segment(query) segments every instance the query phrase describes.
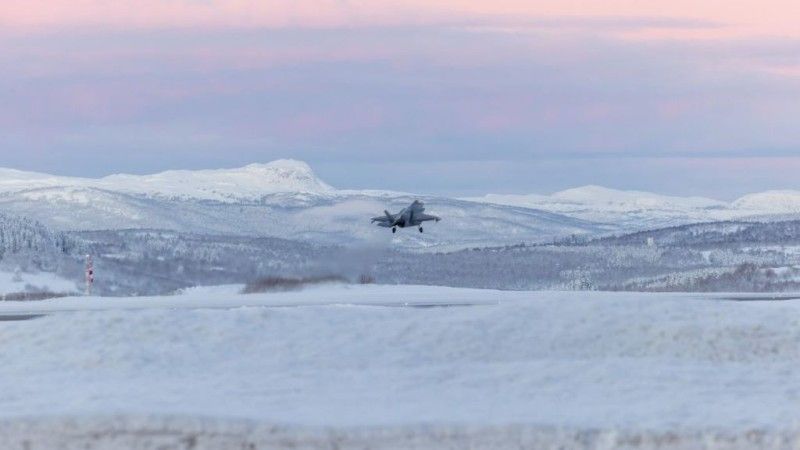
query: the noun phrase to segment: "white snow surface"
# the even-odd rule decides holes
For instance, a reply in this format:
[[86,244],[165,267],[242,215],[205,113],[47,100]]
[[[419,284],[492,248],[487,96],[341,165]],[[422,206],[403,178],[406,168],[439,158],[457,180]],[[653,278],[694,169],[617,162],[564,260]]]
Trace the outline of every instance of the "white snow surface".
[[730,220],[752,217],[792,214],[800,214],[800,191],[772,191],[747,195],[732,202],[728,202],[702,197],[690,197],[668,196],[648,192],[619,190],[598,186],[590,185],[557,192],[550,195],[530,194],[525,195],[509,194],[493,194],[465,199],[472,201],[537,209],[567,215],[585,220],[618,224],[640,228],[652,226],[665,226],[696,222]]
[[[308,210],[314,215],[328,207],[335,210],[349,222],[378,214],[397,200],[420,199],[419,195],[381,190],[339,190],[322,181],[305,162],[284,159],[232,169],[204,170],[173,170],[150,175],[119,174],[97,179],[58,176],[0,168],[0,204],[10,213],[32,217],[58,229],[113,229],[125,226],[201,229],[202,220],[194,216],[213,217],[214,213],[203,209],[197,202],[210,203],[228,216],[222,222],[233,223],[229,215],[239,210],[226,210],[218,205],[260,205],[279,210],[286,208],[292,214]],[[629,230],[697,222],[777,215],[800,214],[800,191],[772,191],[748,195],[732,202],[696,197],[668,196],[639,191],[625,191],[590,185],[545,195],[505,195],[493,194],[464,200],[545,211],[587,221],[612,224]],[[483,211],[461,203],[456,204],[459,210],[480,220],[494,220],[493,216],[483,217]],[[580,225],[568,224],[555,230],[561,236],[585,232]],[[525,220],[525,213],[503,209],[503,220],[516,225],[516,219]],[[372,203],[368,211],[349,211],[348,205],[353,202]],[[264,224],[252,225],[247,219],[236,233],[251,233],[251,228],[264,229]],[[453,204],[454,199],[429,197],[435,206]],[[230,231],[211,220],[205,231]],[[536,219],[537,227],[545,222],[564,220],[555,217]],[[171,210],[183,211],[180,221],[175,218]],[[337,228],[327,233],[346,235],[346,231]],[[258,217],[262,219],[272,212],[258,210]],[[299,224],[290,226],[291,230],[302,226],[304,218],[298,218]],[[504,234],[514,233],[514,229],[500,231]],[[334,217],[333,226],[342,220]]]
[[[337,190],[320,180],[306,163],[293,160],[279,160],[264,164],[253,164],[242,168],[198,171],[174,170],[152,175],[115,175],[98,179],[63,177],[0,169],[0,208],[4,213],[34,219],[56,230],[107,230],[141,228],[163,229],[204,234],[226,234],[276,237],[321,243],[399,247],[424,251],[549,241],[567,236],[608,232],[609,227],[542,211],[377,190]],[[370,222],[370,218],[381,215],[384,210],[399,211],[416,199],[428,202],[429,212],[447,218],[440,223],[425,227],[425,235],[412,228],[395,234]]]
[[46,189],[56,187],[74,191],[77,188],[90,188],[168,198],[211,200],[225,202],[234,202],[244,200],[257,200],[266,195],[286,192],[299,193],[328,194],[334,189],[317,178],[309,166],[302,161],[290,160],[277,160],[264,164],[252,164],[242,168],[210,170],[173,170],[150,175],[137,175],[119,174],[97,179],[58,176],[7,169],[0,169],[0,192],[6,193],[42,189],[38,196],[51,195],[58,199],[64,199],[62,192]]
[[747,195],[736,200],[733,205],[738,208],[748,210],[763,210],[765,205],[769,205],[769,210],[776,213],[800,213],[800,191],[792,190],[776,190]]
[[622,208],[710,208],[724,206],[723,202],[701,197],[683,197],[667,196],[641,191],[622,191],[594,185],[587,186],[565,190],[553,194],[551,198],[565,203],[588,204],[615,206]]
[[74,293],[78,292],[78,287],[76,281],[62,278],[55,274],[48,272],[28,273],[22,272],[18,273],[4,271],[0,271],[0,294],[18,293],[28,291],[47,291],[57,293]]
[[[237,296],[235,287],[212,290],[193,290],[176,297],[109,298],[73,298],[31,303],[0,302],[0,317],[34,311],[48,315],[28,321],[0,321],[0,429],[6,442],[48,434],[35,427],[55,426],[54,435],[77,440],[76,420],[93,430],[112,418],[114,431],[146,422],[163,431],[170,429],[169,420],[207,420],[213,429],[245,423],[274,425],[262,437],[276,433],[312,448],[330,448],[330,444],[314,446],[306,434],[353,444],[360,435],[395,439],[376,448],[436,448],[506,448],[536,442],[548,446],[616,448],[623,436],[640,436],[626,447],[655,446],[664,435],[668,447],[695,448],[721,438],[724,448],[768,447],[787,448],[800,433],[800,377],[795,376],[800,357],[800,301],[727,301],[721,296],[666,294],[565,292],[514,292],[415,286],[361,286],[331,285],[295,292]],[[436,308],[411,308],[407,304],[462,305]],[[766,441],[777,432],[775,446]],[[85,436],[110,436],[86,431]]]

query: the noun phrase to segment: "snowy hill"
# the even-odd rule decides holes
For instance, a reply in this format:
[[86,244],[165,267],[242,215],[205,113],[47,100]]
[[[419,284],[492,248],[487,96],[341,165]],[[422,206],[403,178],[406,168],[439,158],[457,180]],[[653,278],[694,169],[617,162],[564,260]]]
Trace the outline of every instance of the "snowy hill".
[[652,193],[639,191],[624,191],[611,189],[593,185],[570,189],[558,192],[551,196],[554,200],[566,203],[581,204],[591,204],[624,210],[662,208],[684,209],[689,208],[716,208],[724,206],[723,202],[701,197],[677,197],[660,195]]
[[[589,222],[545,211],[383,191],[336,190],[318,178],[306,163],[289,160],[280,160],[265,164],[255,164],[236,169],[189,171],[170,171],[152,175],[115,175],[98,179],[62,177],[11,170],[0,170],[0,208],[12,214],[33,218],[57,230],[90,230],[148,228],[167,229],[198,233],[268,236],[333,244],[361,244],[420,249],[446,249],[525,242],[540,242],[575,234],[596,234],[609,229]],[[397,211],[417,198],[427,201],[431,212],[447,218],[440,223],[430,225],[422,235],[415,230],[406,230],[393,236],[390,231],[370,224],[369,219],[386,209]]]
[[778,213],[789,214],[800,213],[800,191],[788,190],[776,190],[774,191],[768,191],[744,196],[733,202],[733,206],[738,209],[756,211],[764,211],[766,206],[771,212]]
[[[256,201],[267,195],[279,193],[318,194],[332,193],[333,188],[318,179],[306,163],[292,160],[279,160],[264,164],[252,164],[242,168],[213,170],[174,170],[151,175],[133,175],[119,174],[97,179],[53,176],[39,173],[18,171],[11,169],[0,169],[0,192],[5,194],[35,191],[29,195],[46,201],[48,195],[58,200],[65,199],[64,189],[68,188],[72,195],[86,190],[107,191],[171,199],[213,200],[221,202]],[[88,203],[93,199],[90,195],[70,200]]]
[[114,175],[101,179],[97,184],[106,189],[138,194],[144,194],[158,197],[211,200],[225,202],[235,202],[245,200],[256,201],[269,194],[284,193],[311,194],[327,194],[332,192],[333,188],[317,178],[309,166],[303,162],[291,160],[279,160],[266,164],[252,164],[242,168],[225,170],[171,171],[146,176],[124,175]]
[[[404,248],[445,250],[469,247],[549,241],[571,235],[593,235],[607,232],[632,231],[692,223],[741,219],[749,217],[785,217],[800,214],[800,191],[775,191],[749,195],[733,202],[726,202],[700,197],[677,197],[637,191],[624,191],[592,186],[571,189],[548,195],[488,195],[480,198],[458,199],[374,190],[338,190],[321,180],[306,163],[291,159],[232,169],[206,170],[174,170],[151,175],[114,175],[97,179],[65,177],[0,168],[0,208],[11,214],[32,218],[58,230],[87,230],[153,228],[199,233],[267,236],[334,244],[362,244]],[[431,212],[446,217],[440,224],[430,224],[423,235],[413,230],[404,230],[393,237],[387,230],[370,225],[369,219],[387,209],[396,211],[418,198],[426,202]]]
[[0,214],[0,297],[8,294],[26,292],[42,292],[71,293],[76,291],[76,282],[83,279],[82,257],[83,249],[81,240],[60,232],[55,232],[40,223],[29,219]]
[[615,224],[627,229],[643,229],[702,222],[730,220],[760,216],[773,216],[800,213],[800,191],[774,191],[748,195],[732,202],[727,202],[701,197],[688,197],[666,196],[648,192],[616,190],[598,186],[584,186],[547,195],[530,194],[526,195],[507,195],[491,194],[481,197],[465,199],[472,201],[537,209],[597,222]]
[[77,242],[63,233],[54,232],[41,224],[28,218],[15,217],[0,213],[0,260],[4,260],[12,255],[25,253],[42,256],[54,253],[65,254],[78,251],[80,246]]

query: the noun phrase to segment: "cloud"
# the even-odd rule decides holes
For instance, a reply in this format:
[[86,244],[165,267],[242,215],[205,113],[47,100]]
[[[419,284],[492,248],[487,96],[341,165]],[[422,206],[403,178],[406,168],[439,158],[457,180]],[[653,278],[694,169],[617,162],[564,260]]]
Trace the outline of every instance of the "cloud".
[[[795,19],[800,11],[800,5],[789,0],[750,0],[724,3],[714,0],[675,0],[668,2],[646,2],[626,0],[608,0],[592,2],[568,0],[496,0],[488,3],[463,0],[409,0],[401,2],[378,0],[70,0],[28,0],[24,2],[6,2],[0,5],[0,22],[4,29],[31,30],[97,27],[142,29],[149,28],[221,27],[236,28],[268,27],[275,28],[309,28],[440,25],[467,21],[475,25],[495,25],[510,18],[521,21],[537,21],[541,24],[558,23],[560,27],[571,20],[573,25],[595,27],[599,25],[628,30],[631,24],[645,20],[651,22],[650,30],[679,29],[701,29],[714,32],[713,36],[759,36],[800,37]],[[704,24],[710,22],[727,26],[710,31]]]
[[[759,27],[733,24],[734,14],[697,13],[666,6],[662,11],[611,0],[602,12],[591,6],[578,16],[568,2],[541,4],[538,11],[525,2],[500,1],[493,7],[463,2],[404,3],[400,6],[376,2],[321,2],[316,9],[304,2],[205,2],[144,0],[139,10],[126,15],[127,2],[49,2],[40,15],[26,6],[0,6],[0,21],[17,27],[0,37],[0,164],[45,170],[95,175],[121,171],[143,172],[174,167],[229,166],[290,156],[322,166],[384,167],[400,164],[410,168],[404,190],[491,189],[500,183],[474,173],[484,161],[506,168],[546,166],[572,171],[558,175],[563,180],[612,179],[619,161],[653,161],[790,156],[800,141],[795,119],[800,113],[800,81],[795,75],[800,41],[791,35],[739,34]],[[536,180],[512,169],[503,189],[536,190]],[[341,170],[330,181],[371,183],[370,172]],[[453,168],[446,186],[426,176],[426,167]],[[666,177],[654,162],[646,166],[651,173]],[[681,39],[654,38],[655,30]],[[556,184],[543,175],[540,188]],[[717,36],[696,38],[698,32]],[[638,181],[652,182],[645,173]]]

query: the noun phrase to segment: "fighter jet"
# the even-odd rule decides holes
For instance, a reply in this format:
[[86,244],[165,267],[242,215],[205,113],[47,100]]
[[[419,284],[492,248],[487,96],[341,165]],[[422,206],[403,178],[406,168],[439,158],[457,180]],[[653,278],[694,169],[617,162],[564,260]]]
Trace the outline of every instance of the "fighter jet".
[[440,221],[440,217],[429,215],[424,213],[425,209],[423,202],[416,200],[413,203],[396,214],[392,214],[385,210],[384,215],[372,218],[371,221],[381,227],[391,228],[393,233],[396,233],[397,228],[414,227],[418,227],[420,234],[423,230],[422,223],[428,221]]

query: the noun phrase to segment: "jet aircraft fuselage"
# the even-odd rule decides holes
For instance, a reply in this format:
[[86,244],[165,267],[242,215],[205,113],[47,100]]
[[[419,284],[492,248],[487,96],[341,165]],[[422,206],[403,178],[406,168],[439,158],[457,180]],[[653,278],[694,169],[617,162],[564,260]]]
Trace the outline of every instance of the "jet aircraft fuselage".
[[373,217],[371,221],[381,227],[391,228],[393,233],[397,232],[397,228],[415,227],[419,227],[419,231],[423,232],[422,223],[428,221],[434,221],[438,222],[441,218],[436,216],[425,214],[425,208],[422,202],[416,200],[407,207],[403,209],[397,214],[393,214],[385,210],[383,216]]

